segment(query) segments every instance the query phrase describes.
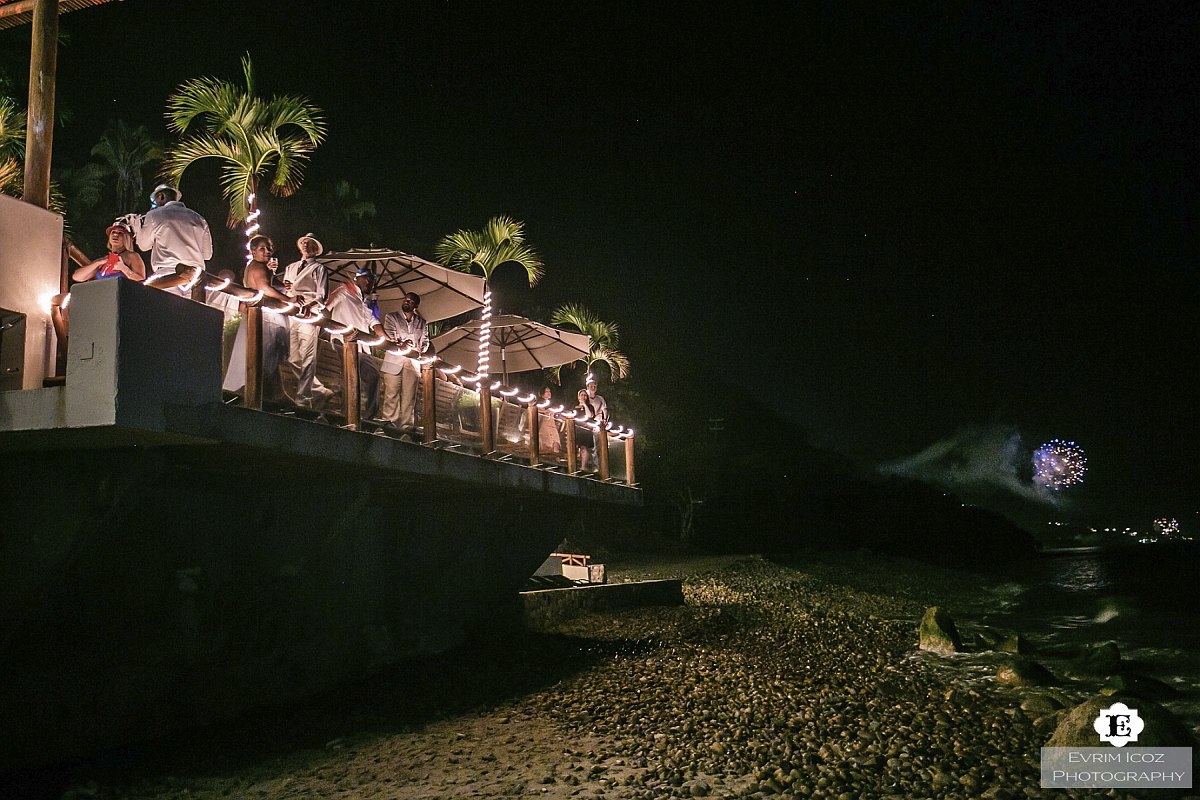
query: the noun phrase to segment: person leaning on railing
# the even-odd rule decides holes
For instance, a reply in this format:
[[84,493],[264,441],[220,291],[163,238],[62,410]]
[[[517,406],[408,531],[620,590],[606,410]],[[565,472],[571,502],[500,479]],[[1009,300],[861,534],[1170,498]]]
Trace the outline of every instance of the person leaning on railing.
[[156,187],[151,194],[152,209],[143,216],[132,212],[122,219],[131,229],[139,249],[150,254],[150,266],[153,273],[152,285],[187,297],[189,278],[176,272],[180,264],[204,270],[206,261],[212,258],[213,250],[209,227],[204,217],[183,205],[180,190],[165,184]]
[[[262,345],[263,399],[270,402],[281,402],[284,397],[279,371],[281,361],[286,357],[288,349],[288,317],[277,312],[264,309],[262,316]],[[291,303],[293,299],[271,286],[271,273],[269,265],[273,252],[273,244],[267,235],[256,235],[249,242],[251,259],[246,266],[243,284],[246,288],[261,292],[263,297],[268,297],[284,303]],[[243,322],[234,341],[233,351],[222,388],[229,391],[241,391],[245,385],[246,377],[245,359],[246,317],[243,312]]]
[[78,268],[72,274],[72,279],[76,282],[81,282],[112,277],[122,277],[139,282],[145,280],[145,265],[140,256],[132,250],[132,233],[129,227],[120,221],[108,227],[106,231],[108,253],[105,257]]

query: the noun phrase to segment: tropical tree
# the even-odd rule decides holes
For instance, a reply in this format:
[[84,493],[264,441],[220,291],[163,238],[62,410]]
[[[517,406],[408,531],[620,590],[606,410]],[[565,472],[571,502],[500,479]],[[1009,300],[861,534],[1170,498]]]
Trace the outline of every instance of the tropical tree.
[[[299,226],[301,220],[320,220],[320,229],[316,232],[321,240],[332,249],[341,249],[357,246],[365,246],[380,239],[374,223],[377,211],[375,203],[364,196],[360,190],[345,180],[332,181],[312,181],[295,194],[296,207],[290,210],[289,217]],[[309,222],[302,223],[311,227]]]
[[26,134],[25,129],[26,115],[11,98],[0,96],[0,192],[17,197],[23,196],[23,165]]
[[[489,284],[492,273],[499,267],[510,262],[523,267],[532,288],[544,274],[544,267],[537,254],[524,240],[523,223],[504,216],[492,217],[481,231],[461,230],[442,239],[435,247],[435,256],[443,265],[466,272],[478,270]],[[489,289],[485,294],[480,340],[479,374],[488,375],[488,350],[490,339],[491,293]]]
[[283,196],[290,196],[302,182],[304,169],[313,151],[326,137],[326,125],[320,110],[307,99],[299,96],[274,96],[269,101],[257,96],[251,60],[247,54],[242,60],[245,85],[241,86],[213,78],[197,78],[182,84],[168,100],[166,115],[169,127],[184,136],[179,142],[167,149],[162,175],[177,183],[189,165],[205,159],[216,159],[222,163],[220,180],[223,195],[229,204],[228,222],[231,228],[245,220],[248,237],[256,230],[257,205],[255,199],[261,181],[269,176],[271,192]]
[[[552,324],[572,326],[589,337],[590,343],[589,355],[584,360],[585,369],[589,372],[599,363],[607,368],[611,380],[615,382],[626,377],[630,366],[628,357],[619,350],[619,330],[617,324],[600,320],[593,312],[578,304],[565,304],[552,313],[550,320]],[[561,384],[561,367],[556,367],[551,372],[553,379]]]
[[148,166],[163,159],[163,145],[150,137],[145,126],[130,127],[122,119],[110,120],[99,141],[91,150],[92,156],[97,156],[115,178],[117,208],[123,211],[132,210],[134,199],[142,196],[144,185],[144,173]]

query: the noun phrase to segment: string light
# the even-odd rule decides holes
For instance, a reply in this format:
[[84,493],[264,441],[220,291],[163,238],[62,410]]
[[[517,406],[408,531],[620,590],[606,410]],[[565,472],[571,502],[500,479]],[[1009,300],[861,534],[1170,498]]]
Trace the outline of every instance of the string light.
[[488,376],[490,368],[490,357],[489,353],[490,347],[492,304],[492,294],[490,288],[485,283],[483,310],[481,315],[478,369],[479,375]]
[[[482,316],[480,369],[475,375],[463,374],[463,365],[444,363],[436,368],[445,376],[459,375],[458,380],[463,383],[479,384],[486,379],[489,358],[483,344],[490,341],[491,293],[488,288],[485,292],[485,308]],[[579,412],[566,410],[565,403],[550,407],[551,400],[543,400],[534,406],[566,420],[572,420],[598,433],[602,424],[596,420],[578,420]],[[328,310],[322,309],[314,316],[303,316],[297,312],[302,308],[293,302],[287,302],[278,309],[267,309],[283,315],[289,315],[296,321],[311,325],[319,325],[328,318]],[[625,441],[635,437],[634,429],[605,422],[604,427],[610,438]],[[1054,440],[1041,448],[1039,452],[1053,445],[1074,448],[1080,458],[1078,483],[1085,469],[1086,459],[1081,448],[1073,443]],[[252,293],[245,298],[234,297],[247,305],[255,305],[264,299],[264,291],[238,288]],[[355,329],[353,325],[337,326],[322,326],[330,335],[343,336]],[[490,387],[508,399],[520,393],[518,388],[501,389],[503,383],[495,380]],[[227,277],[205,288],[210,292],[225,291],[234,283]],[[433,364],[439,361],[437,355],[421,357],[411,357],[413,361],[422,366]],[[373,347],[387,341],[384,336],[369,340],[361,340],[362,344]],[[516,398],[520,404],[532,403],[537,397],[536,392]],[[405,345],[388,351],[402,356],[415,350]],[[194,286],[204,274],[204,270],[196,269],[193,277],[186,287]],[[60,307],[65,310],[70,305],[71,293],[65,293]],[[152,276],[143,283],[154,286],[156,279],[168,276]],[[259,213],[256,209],[246,220],[257,220]],[[590,372],[585,381],[593,381],[594,377]],[[459,447],[457,443],[448,447]]]

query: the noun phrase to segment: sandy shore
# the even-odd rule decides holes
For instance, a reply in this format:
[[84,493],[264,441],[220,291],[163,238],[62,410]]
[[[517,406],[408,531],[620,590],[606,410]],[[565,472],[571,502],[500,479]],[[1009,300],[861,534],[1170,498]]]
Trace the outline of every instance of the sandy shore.
[[978,670],[916,650],[915,624],[926,605],[970,609],[987,600],[977,577],[864,554],[813,557],[788,568],[757,557],[689,558],[648,557],[608,563],[612,581],[659,577],[685,577],[686,607],[645,609],[574,619],[556,635],[496,634],[497,640],[396,671],[294,709],[180,737],[71,770],[53,796],[69,798],[278,798],[663,797],[984,798],[1118,796],[1038,789],[1038,749],[1047,737],[1020,706],[1030,693],[1001,687]]

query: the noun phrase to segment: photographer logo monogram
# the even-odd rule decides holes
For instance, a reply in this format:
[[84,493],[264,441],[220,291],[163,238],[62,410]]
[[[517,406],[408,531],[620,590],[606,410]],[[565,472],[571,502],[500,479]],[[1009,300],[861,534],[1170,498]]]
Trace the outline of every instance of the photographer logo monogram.
[[1144,721],[1140,717],[1136,709],[1131,709],[1123,703],[1118,702],[1107,708],[1101,710],[1093,724],[1094,730],[1099,734],[1101,741],[1108,742],[1116,747],[1121,747],[1130,742],[1136,742],[1145,725]]

